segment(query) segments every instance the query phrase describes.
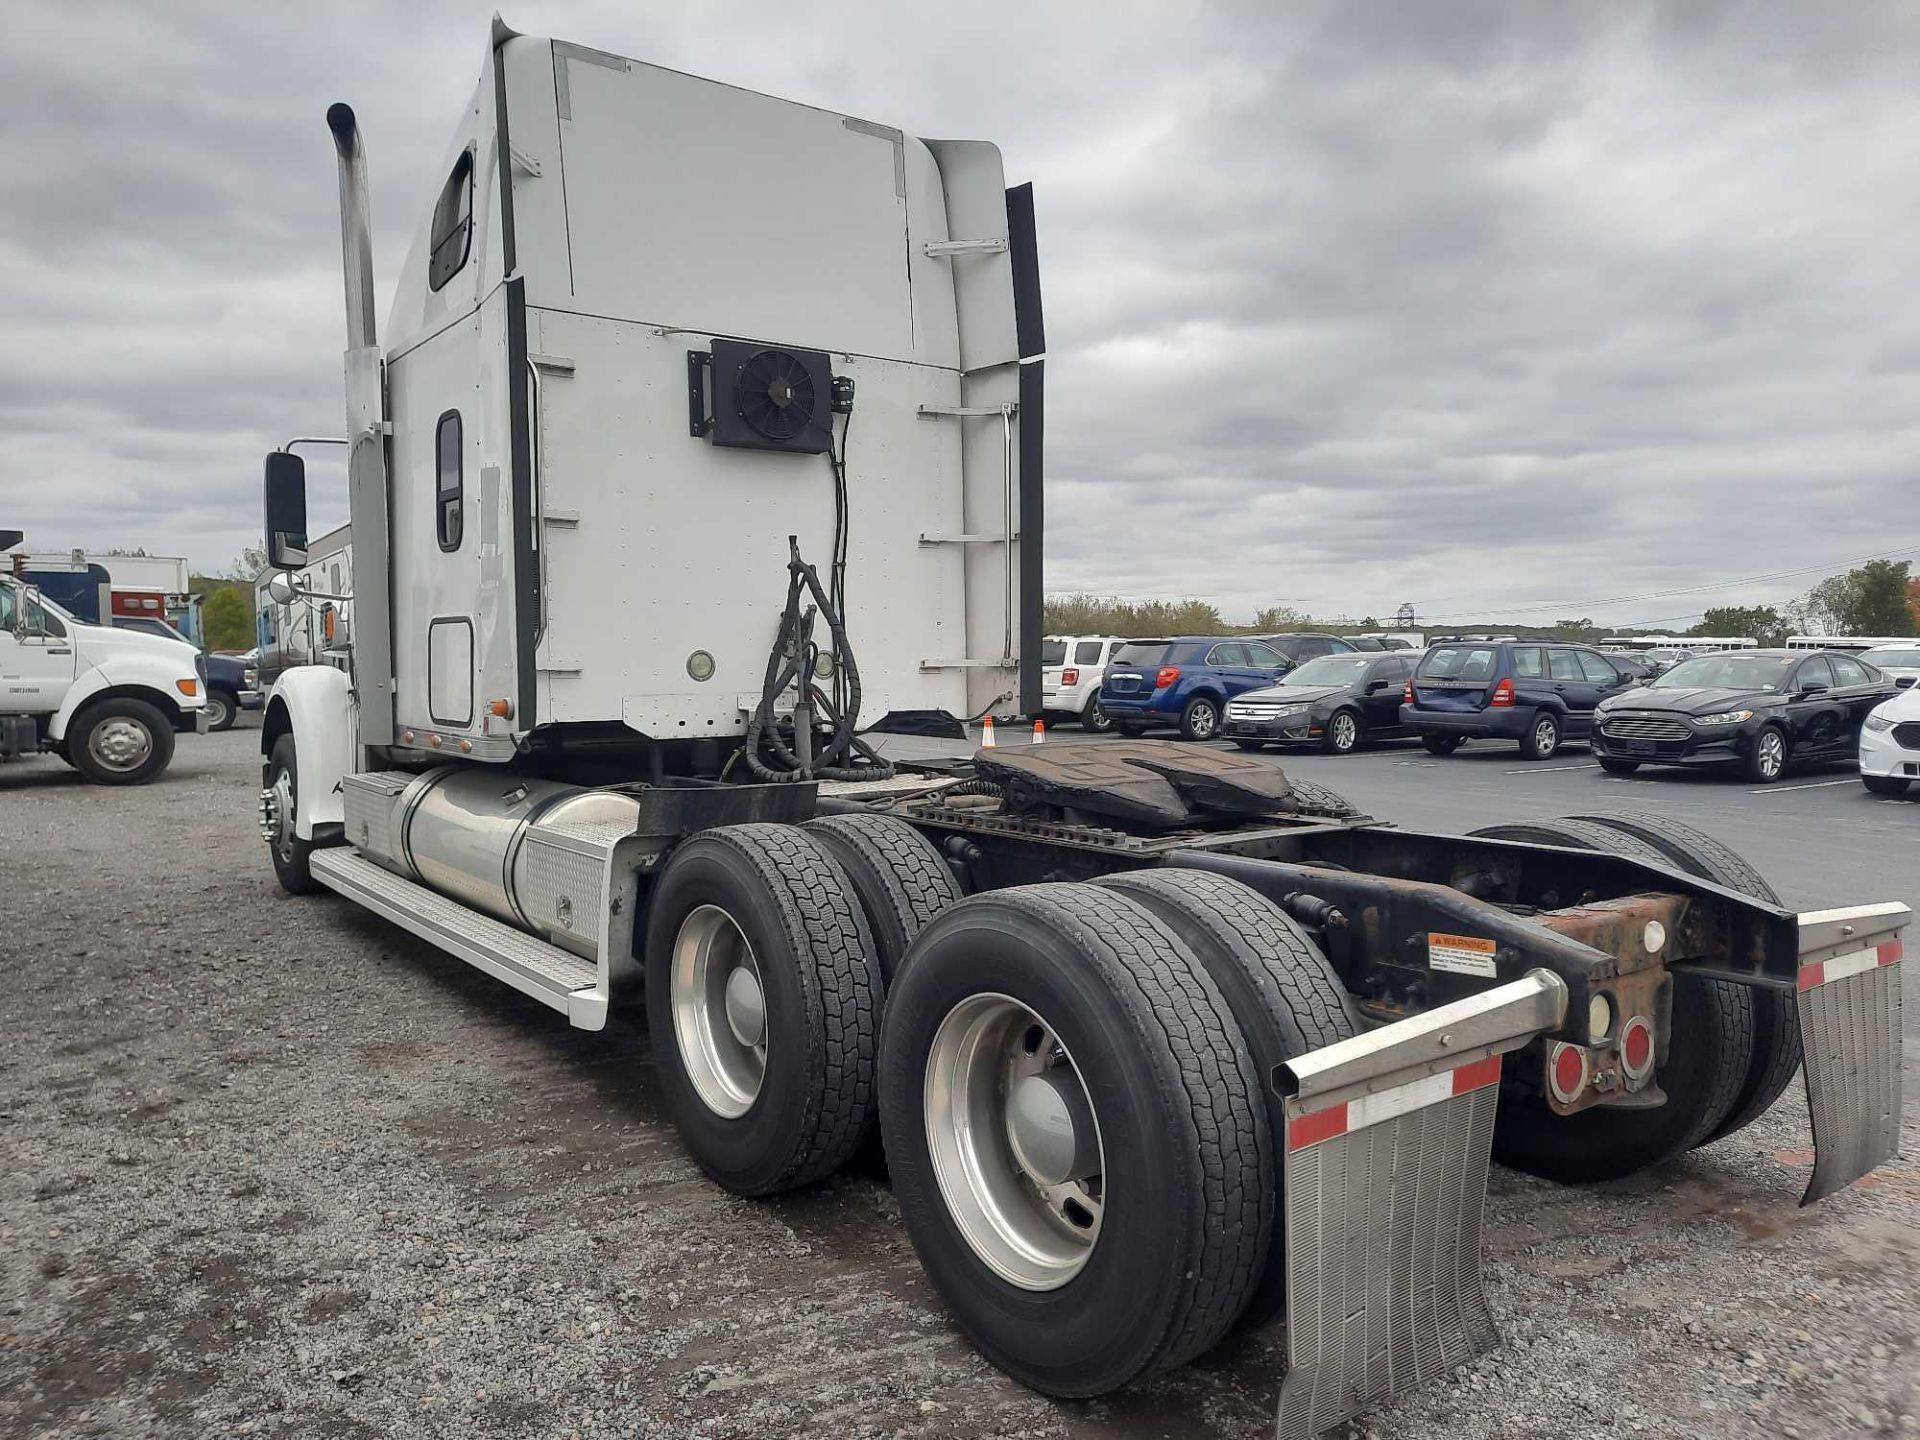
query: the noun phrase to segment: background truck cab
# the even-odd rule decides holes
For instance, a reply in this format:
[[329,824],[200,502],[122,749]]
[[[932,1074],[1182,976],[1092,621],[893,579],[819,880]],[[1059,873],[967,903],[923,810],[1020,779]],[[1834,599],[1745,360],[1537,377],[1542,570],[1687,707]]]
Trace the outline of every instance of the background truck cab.
[[0,577],[0,758],[51,750],[97,784],[134,784],[151,780],[164,771],[173,755],[175,732],[205,728],[203,660],[191,644],[85,624],[41,598],[36,590],[10,577]]

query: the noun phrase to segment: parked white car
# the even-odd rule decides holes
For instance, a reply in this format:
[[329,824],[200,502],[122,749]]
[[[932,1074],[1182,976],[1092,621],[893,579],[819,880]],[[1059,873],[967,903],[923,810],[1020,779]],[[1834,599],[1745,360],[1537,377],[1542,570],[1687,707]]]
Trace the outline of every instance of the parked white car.
[[1041,653],[1043,712],[1050,717],[1064,715],[1077,719],[1089,732],[1106,733],[1113,724],[1100,707],[1099,696],[1107,665],[1125,640],[1110,636],[1045,636]]
[[1870,792],[1894,797],[1904,794],[1912,783],[1920,780],[1920,687],[1910,688],[1877,706],[1865,720],[1859,740],[1859,764],[1863,783]]
[[1888,675],[1902,689],[1910,688],[1920,681],[1920,637],[1910,641],[1875,646],[1860,653],[1859,658]]

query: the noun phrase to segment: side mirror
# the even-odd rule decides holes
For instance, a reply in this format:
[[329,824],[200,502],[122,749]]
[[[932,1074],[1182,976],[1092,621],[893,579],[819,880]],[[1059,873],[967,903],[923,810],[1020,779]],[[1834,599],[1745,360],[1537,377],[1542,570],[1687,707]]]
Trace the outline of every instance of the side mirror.
[[306,564],[308,543],[304,461],[297,455],[276,451],[267,455],[264,470],[265,539],[268,566],[282,570],[297,568]]
[[292,576],[283,570],[270,576],[267,587],[268,594],[275,604],[284,606],[291,604],[298,595],[298,591]]
[[1369,682],[1366,688],[1366,693],[1378,693],[1387,690],[1390,684],[1387,680],[1377,679]]
[[17,592],[13,632],[17,641],[24,641],[29,638],[44,636],[48,633],[40,600],[41,592],[38,586],[24,583]]
[[1831,687],[1822,682],[1812,681],[1804,684],[1800,687],[1799,694],[1804,697],[1816,696],[1827,693]]

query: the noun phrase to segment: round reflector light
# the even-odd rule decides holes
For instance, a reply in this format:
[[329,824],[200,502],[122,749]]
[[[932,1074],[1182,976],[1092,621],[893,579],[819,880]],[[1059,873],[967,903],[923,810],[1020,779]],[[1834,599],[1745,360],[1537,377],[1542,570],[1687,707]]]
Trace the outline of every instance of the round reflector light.
[[1637,1080],[1644,1078],[1652,1069],[1654,1057],[1654,1038],[1650,1023],[1643,1016],[1635,1016],[1627,1022],[1622,1032],[1620,1044],[1623,1067],[1630,1078]]
[[1549,1057],[1548,1078],[1554,1098],[1564,1103],[1569,1103],[1576,1099],[1586,1086],[1589,1068],[1587,1053],[1583,1048],[1556,1042]]

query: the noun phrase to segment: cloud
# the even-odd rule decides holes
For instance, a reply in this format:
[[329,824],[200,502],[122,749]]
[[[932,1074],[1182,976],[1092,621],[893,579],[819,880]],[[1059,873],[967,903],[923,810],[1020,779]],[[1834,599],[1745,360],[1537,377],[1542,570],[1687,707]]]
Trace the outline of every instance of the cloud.
[[[1920,311],[1907,298],[1920,190],[1908,153],[1920,14],[1906,4],[1405,4],[847,6],[820,20],[768,2],[645,11],[615,3],[512,7],[511,24],[937,135],[986,135],[1036,188],[1049,335],[1049,589],[1212,598],[1232,615],[1281,599],[1321,614],[1383,615],[1407,600],[1444,619],[1554,602],[1613,624],[1718,602],[1785,599],[1807,578],[1595,611],[1587,602],[1920,545],[1910,499],[1920,458]],[[324,106],[351,98],[371,136],[377,274],[390,283],[483,54],[487,9],[468,5],[264,7],[17,5],[0,69],[0,270],[10,282],[0,325],[0,511],[47,547],[141,545],[218,566],[256,535],[259,454],[289,434],[338,427],[341,331],[335,202]]]

